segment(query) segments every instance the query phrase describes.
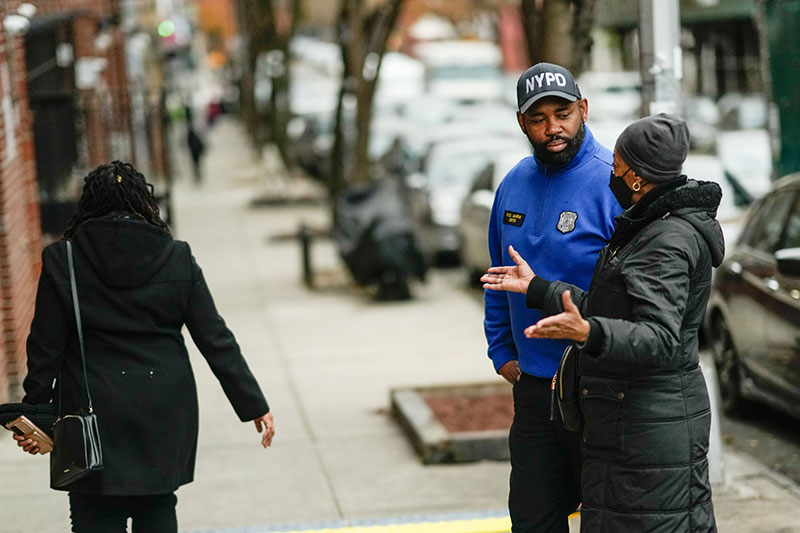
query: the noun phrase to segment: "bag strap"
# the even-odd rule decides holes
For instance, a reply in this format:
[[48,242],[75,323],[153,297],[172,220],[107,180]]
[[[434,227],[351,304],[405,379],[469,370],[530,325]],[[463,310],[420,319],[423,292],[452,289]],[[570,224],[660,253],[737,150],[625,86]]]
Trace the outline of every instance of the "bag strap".
[[88,402],[89,415],[93,412],[93,406],[88,384],[88,376],[86,368],[86,361],[84,341],[79,305],[75,272],[73,259],[72,244],[70,240],[66,240],[68,262],[71,290],[79,344],[82,367]]

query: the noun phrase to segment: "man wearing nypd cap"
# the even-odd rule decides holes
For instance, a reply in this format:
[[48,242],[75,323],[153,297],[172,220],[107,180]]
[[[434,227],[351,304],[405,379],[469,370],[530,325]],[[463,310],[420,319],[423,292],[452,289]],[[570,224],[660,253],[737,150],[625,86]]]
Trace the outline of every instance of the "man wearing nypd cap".
[[[613,154],[596,141],[585,122],[588,116],[588,104],[570,72],[561,66],[540,62],[524,72],[517,82],[518,124],[533,147],[533,155],[522,160],[508,173],[498,187],[490,220],[488,240],[492,266],[514,264],[509,254],[512,247],[528,260],[535,272],[547,279],[561,279],[588,290],[596,258],[613,233],[615,216],[622,210],[608,186],[608,176],[612,168]],[[540,310],[528,309],[522,294],[486,290],[484,330],[488,343],[488,354],[497,372],[513,385],[514,417],[509,437],[511,464],[509,507],[513,532],[568,532],[568,515],[580,504],[580,434],[566,431],[560,423],[551,388],[552,379],[567,343],[559,340],[526,338],[522,330],[541,319]]]

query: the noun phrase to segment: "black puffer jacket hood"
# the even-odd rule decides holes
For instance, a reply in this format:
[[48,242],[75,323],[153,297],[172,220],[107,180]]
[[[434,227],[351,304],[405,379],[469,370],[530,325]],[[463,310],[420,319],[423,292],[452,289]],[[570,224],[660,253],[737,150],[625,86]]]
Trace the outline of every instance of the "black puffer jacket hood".
[[117,217],[92,219],[81,224],[75,232],[74,241],[100,280],[111,288],[132,288],[137,287],[148,281],[154,274],[160,270],[175,249],[174,240],[167,232],[146,222],[127,215],[122,215]]
[[665,185],[653,190],[633,206],[619,215],[616,220],[617,226],[615,234],[611,242],[611,248],[624,245],[645,225],[656,218],[670,215],[679,216],[691,224],[700,234],[708,245],[714,267],[719,266],[723,260],[725,249],[723,234],[715,215],[722,197],[722,191],[718,184],[711,182],[688,180],[684,176],[679,182]]

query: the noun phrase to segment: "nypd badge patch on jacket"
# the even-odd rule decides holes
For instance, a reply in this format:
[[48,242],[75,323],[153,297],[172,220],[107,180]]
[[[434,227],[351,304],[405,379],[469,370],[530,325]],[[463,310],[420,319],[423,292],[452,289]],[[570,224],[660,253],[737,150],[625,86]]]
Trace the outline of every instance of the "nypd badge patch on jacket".
[[578,217],[577,213],[573,211],[562,211],[560,215],[557,227],[558,230],[563,233],[568,233],[574,230],[576,221]]

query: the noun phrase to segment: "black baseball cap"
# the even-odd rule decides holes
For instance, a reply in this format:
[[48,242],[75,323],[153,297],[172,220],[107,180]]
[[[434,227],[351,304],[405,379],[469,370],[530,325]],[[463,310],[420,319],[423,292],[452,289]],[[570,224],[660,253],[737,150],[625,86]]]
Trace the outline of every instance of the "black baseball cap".
[[527,69],[520,77],[517,83],[517,99],[519,111],[524,114],[536,101],[547,96],[556,96],[574,102],[582,97],[579,88],[572,75],[568,70],[558,65],[542,62]]

